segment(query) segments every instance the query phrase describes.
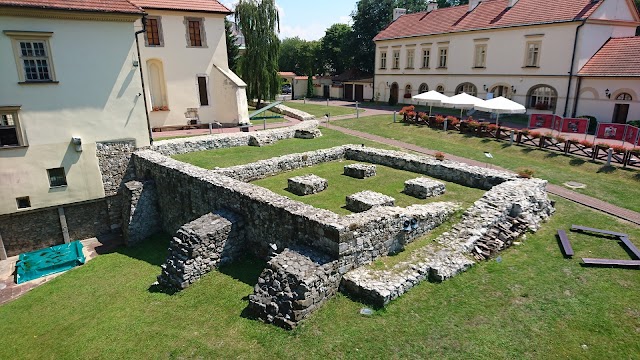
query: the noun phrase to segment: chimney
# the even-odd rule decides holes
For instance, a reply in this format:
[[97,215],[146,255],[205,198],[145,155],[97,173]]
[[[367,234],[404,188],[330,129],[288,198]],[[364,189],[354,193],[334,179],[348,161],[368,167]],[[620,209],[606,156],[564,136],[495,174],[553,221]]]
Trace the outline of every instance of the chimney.
[[473,11],[480,3],[483,0],[469,0],[469,12]]
[[427,4],[427,12],[432,12],[434,10],[438,9],[438,3],[436,1],[432,1]]
[[407,10],[402,8],[395,8],[393,11],[393,21],[397,20],[398,18],[407,13]]
[[519,0],[509,0],[508,3],[508,7],[510,8],[514,6],[518,1]]

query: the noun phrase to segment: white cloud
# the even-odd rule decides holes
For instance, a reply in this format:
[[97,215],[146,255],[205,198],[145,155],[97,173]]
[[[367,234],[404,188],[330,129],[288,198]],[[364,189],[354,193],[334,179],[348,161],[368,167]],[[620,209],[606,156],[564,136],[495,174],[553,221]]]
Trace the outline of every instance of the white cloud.
[[352,21],[352,20],[351,16],[340,16],[338,19],[338,23],[344,24],[348,24],[351,25]]
[[299,37],[305,40],[317,40],[324,36],[327,26],[323,24],[319,24],[315,23],[303,27],[299,26],[291,26],[287,25],[281,21],[281,24],[279,37],[282,39],[292,37]]

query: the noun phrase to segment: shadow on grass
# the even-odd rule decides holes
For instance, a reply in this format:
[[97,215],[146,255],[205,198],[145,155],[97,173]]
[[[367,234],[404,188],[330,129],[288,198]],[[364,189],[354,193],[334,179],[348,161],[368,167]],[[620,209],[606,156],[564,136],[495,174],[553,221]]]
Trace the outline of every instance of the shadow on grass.
[[223,266],[219,268],[220,273],[227,275],[243,283],[253,287],[258,281],[259,276],[266,266],[266,262],[254,257],[245,257],[231,264]]
[[580,166],[584,165],[587,161],[582,159],[576,158],[574,158],[569,161],[569,165],[574,166]]
[[640,173],[638,173],[634,175],[633,178],[634,180],[639,181],[640,181]]
[[521,148],[521,152],[522,152],[526,154],[528,154],[538,149],[535,149],[537,148],[527,147],[522,149]]
[[139,244],[131,247],[122,246],[117,249],[116,252],[131,258],[137,259],[158,267],[163,264],[168,254],[167,251],[171,237],[171,236],[165,233],[159,233],[150,237]]
[[607,165],[603,165],[605,166],[600,167],[597,172],[598,173],[610,174],[616,172],[617,170],[617,168],[613,166]]

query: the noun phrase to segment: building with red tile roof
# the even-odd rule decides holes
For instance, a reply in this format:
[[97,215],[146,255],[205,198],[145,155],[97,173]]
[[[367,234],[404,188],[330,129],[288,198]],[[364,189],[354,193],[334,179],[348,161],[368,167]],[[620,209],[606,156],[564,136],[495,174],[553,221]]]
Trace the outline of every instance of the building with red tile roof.
[[[623,122],[640,119],[640,102],[633,84],[622,79],[636,77],[640,61],[638,57],[638,39],[633,37],[640,22],[640,16],[633,0],[470,0],[468,5],[439,9],[432,4],[429,11],[398,16],[373,39],[376,44],[375,97],[385,101],[393,98],[409,104],[413,95],[430,90],[436,90],[451,96],[465,91],[482,98],[505,96],[526,106],[530,112],[544,112],[567,116],[592,115],[604,122]],[[588,76],[617,77],[617,82],[606,85],[580,79]],[[613,95],[623,92],[632,95],[619,97],[628,102],[629,112],[616,110],[618,97]],[[625,56],[634,58],[624,61]]]
[[132,3],[144,9],[169,10],[203,12],[230,14],[233,12],[216,0],[131,0]]
[[142,14],[143,12],[139,7],[126,0],[0,0],[0,7],[5,9],[10,8],[18,8],[38,10],[64,10],[90,12],[115,13]]

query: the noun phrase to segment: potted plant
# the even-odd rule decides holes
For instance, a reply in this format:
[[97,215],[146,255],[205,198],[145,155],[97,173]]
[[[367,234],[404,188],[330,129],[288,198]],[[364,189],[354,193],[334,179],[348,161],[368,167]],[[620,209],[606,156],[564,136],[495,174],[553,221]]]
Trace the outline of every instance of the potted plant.
[[434,155],[435,158],[439,161],[443,161],[445,158],[445,154],[441,152],[436,152]]
[[518,169],[517,173],[519,177],[528,179],[532,178],[535,173],[536,172],[532,169],[528,168],[522,168]]

